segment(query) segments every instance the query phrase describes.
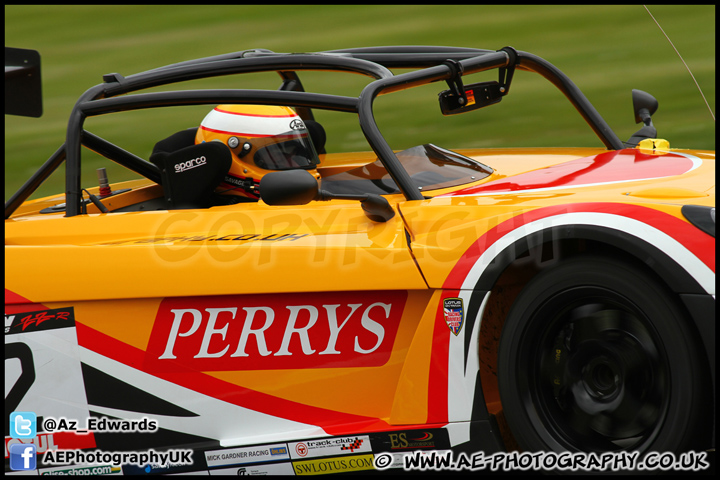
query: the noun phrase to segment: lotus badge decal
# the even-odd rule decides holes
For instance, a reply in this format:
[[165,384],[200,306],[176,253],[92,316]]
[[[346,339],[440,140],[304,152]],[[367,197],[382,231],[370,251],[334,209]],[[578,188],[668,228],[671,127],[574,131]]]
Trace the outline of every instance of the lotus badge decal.
[[454,335],[458,335],[463,325],[464,320],[463,301],[459,298],[447,298],[443,300],[443,312],[445,321],[448,326]]

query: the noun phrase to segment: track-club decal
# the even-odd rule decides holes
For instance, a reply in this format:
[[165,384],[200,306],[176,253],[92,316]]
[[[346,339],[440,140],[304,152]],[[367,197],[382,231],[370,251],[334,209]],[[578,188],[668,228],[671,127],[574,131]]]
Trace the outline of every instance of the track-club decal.
[[148,371],[212,371],[363,367],[382,366],[389,359],[407,296],[406,291],[396,292],[378,292],[265,295],[170,298],[161,302],[150,338],[145,365]]

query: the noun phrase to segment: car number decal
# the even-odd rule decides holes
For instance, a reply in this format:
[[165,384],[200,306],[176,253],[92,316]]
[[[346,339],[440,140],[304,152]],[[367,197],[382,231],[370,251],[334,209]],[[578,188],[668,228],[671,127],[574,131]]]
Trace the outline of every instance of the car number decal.
[[6,420],[5,457],[8,458],[9,446],[16,443],[34,443],[39,454],[51,449],[79,449],[94,448],[96,444],[93,432],[81,434],[69,431],[47,432],[43,430],[43,420],[49,417],[55,418],[84,419],[90,416],[82,374],[73,307],[11,314],[5,314],[5,402],[7,414],[16,411],[42,413],[36,420],[37,436],[31,439],[13,438]]

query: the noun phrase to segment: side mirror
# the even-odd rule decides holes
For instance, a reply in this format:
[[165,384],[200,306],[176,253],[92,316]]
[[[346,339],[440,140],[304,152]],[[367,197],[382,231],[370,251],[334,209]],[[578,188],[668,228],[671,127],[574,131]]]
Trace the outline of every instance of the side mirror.
[[652,126],[651,116],[658,110],[658,101],[653,96],[646,92],[634,89],[632,91],[633,106],[635,117],[635,123],[637,124],[643,122],[645,125]]
[[[385,197],[375,194],[367,194],[365,199],[360,199],[362,208],[368,218],[372,221],[380,223],[383,223],[388,221],[394,217],[395,212]],[[343,198],[339,195],[333,195],[333,198]]]
[[357,195],[335,194],[320,190],[316,179],[306,170],[295,169],[268,173],[261,179],[259,187],[262,201],[269,205],[304,205],[314,200],[327,200],[336,199],[359,200],[366,215],[371,220],[377,222],[386,222],[395,216],[395,212],[385,197],[374,194],[363,194]]
[[643,127],[634,134],[625,144],[626,147],[631,148],[637,146],[643,140],[649,138],[657,138],[657,131],[652,122],[652,115],[658,110],[658,101],[651,95],[643,91],[632,89],[633,106],[635,118],[635,123],[643,123]]
[[308,171],[295,169],[268,173],[262,177],[259,186],[261,198],[267,205],[304,205],[315,199],[318,195],[319,188],[317,180]]

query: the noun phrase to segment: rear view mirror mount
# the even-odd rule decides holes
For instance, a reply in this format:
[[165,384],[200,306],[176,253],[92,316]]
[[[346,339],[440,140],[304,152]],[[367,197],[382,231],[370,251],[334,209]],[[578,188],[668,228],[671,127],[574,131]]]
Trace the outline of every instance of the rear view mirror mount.
[[443,115],[451,115],[468,112],[494,104],[499,103],[504,95],[503,89],[499,82],[495,81],[489,81],[468,85],[463,87],[462,95],[458,95],[453,89],[443,91],[439,95],[440,108]]
[[499,81],[490,81],[477,83],[464,86],[462,80],[464,69],[461,63],[448,58],[444,63],[450,70],[450,77],[446,80],[449,89],[439,93],[439,101],[442,114],[447,116],[471,111],[501,102],[502,97],[508,94],[517,61],[517,52],[511,47],[505,47],[499,51],[507,52],[509,60],[508,66],[499,69]]

